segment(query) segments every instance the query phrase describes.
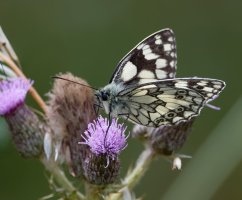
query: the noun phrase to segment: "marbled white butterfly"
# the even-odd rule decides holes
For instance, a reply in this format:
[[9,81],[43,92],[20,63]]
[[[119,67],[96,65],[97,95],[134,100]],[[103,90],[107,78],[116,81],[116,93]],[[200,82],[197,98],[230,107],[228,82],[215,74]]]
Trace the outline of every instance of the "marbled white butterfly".
[[176,57],[176,46],[174,34],[171,29],[163,29],[149,36],[142,41],[133,49],[119,62],[115,71],[108,85],[97,91],[97,95],[100,106],[104,108],[107,114],[113,117],[123,117],[134,123],[146,126],[157,127],[164,125],[175,125],[182,121],[186,121],[198,115],[203,107],[210,101],[216,98],[220,92],[224,89],[225,83],[221,80],[205,78],[175,78],[176,66],[177,61]]

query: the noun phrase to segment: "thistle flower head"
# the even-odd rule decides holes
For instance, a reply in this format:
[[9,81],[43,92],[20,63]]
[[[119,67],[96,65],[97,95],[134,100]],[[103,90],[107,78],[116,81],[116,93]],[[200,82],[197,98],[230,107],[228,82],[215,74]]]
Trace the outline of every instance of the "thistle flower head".
[[29,89],[33,83],[33,81],[24,79],[22,78],[9,78],[11,79],[1,81],[0,84],[0,97],[1,101],[0,108],[0,115],[3,116],[4,116],[11,113],[13,111],[19,106],[23,104],[27,93]]
[[118,124],[117,119],[113,119],[110,125],[108,119],[106,119],[101,116],[99,118],[92,123],[88,123],[88,129],[85,131],[83,136],[84,142],[80,142],[83,144],[87,144],[90,148],[91,151],[96,155],[105,155],[109,157],[114,158],[126,147],[126,139],[127,139],[124,133],[126,129],[126,127],[122,124]]
[[23,156],[27,158],[37,157],[41,155],[43,151],[43,136],[47,131],[48,127],[39,118],[24,102],[27,93],[29,89],[33,83],[33,81],[21,78],[11,78],[0,82],[0,115],[4,116],[9,126],[10,132],[12,136],[12,139],[18,152]]
[[122,124],[118,124],[117,119],[113,119],[110,123],[108,119],[107,119],[100,116],[93,122],[88,124],[88,128],[87,129],[82,136],[83,140],[79,143],[87,145],[82,145],[84,151],[82,151],[82,157],[83,161],[82,163],[83,171],[83,175],[88,183],[98,185],[105,185],[110,184],[116,181],[119,175],[120,167],[120,163],[118,155],[126,146],[126,140],[127,138],[124,133],[127,128]]

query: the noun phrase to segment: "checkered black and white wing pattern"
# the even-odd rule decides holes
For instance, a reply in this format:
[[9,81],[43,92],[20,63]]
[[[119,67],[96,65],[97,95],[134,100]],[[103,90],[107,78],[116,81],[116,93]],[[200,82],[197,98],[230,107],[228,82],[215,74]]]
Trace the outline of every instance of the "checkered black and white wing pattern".
[[[177,82],[176,87],[183,88],[183,87],[186,88],[191,89],[200,93],[205,98],[206,102],[207,103],[217,98],[219,94],[225,87],[225,82],[217,79],[201,78],[183,78],[185,79],[180,78],[182,79],[177,79]],[[184,79],[184,83],[183,81]]]
[[[199,115],[200,111],[204,106],[205,103],[214,96],[219,94],[220,91],[224,88],[223,81],[211,79],[182,78],[184,79],[173,79],[144,84],[137,87],[130,88],[121,92],[119,97],[122,97],[124,102],[128,102],[120,111],[119,115],[128,119],[132,122],[146,126],[157,127],[164,125],[175,125],[182,121],[186,121],[198,115]],[[204,84],[206,81],[206,86],[202,89],[197,89],[199,85]],[[223,86],[219,88],[218,86]]]
[[119,62],[117,67],[110,81],[110,82],[120,83],[120,82],[124,85],[136,85],[154,81],[164,79],[173,78],[175,77],[177,60],[176,47],[175,37],[173,31],[170,29],[163,29],[149,36],[141,42],[133,49]]

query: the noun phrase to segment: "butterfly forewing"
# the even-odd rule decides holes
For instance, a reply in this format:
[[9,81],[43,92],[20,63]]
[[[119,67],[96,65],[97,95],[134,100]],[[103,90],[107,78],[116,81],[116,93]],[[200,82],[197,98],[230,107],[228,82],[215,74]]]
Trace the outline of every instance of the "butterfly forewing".
[[119,62],[117,67],[110,81],[110,82],[114,82],[117,84],[121,82],[124,86],[127,85],[141,84],[158,80],[170,78],[176,77],[175,76],[177,59],[175,37],[173,31],[170,29],[164,29],[151,35],[145,39],[141,42],[133,49]]

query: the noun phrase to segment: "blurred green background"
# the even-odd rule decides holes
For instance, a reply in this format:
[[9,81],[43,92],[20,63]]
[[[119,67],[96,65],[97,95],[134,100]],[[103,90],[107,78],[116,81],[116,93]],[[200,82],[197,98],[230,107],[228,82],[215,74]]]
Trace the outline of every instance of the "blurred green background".
[[[202,146],[230,109],[241,95],[242,80],[241,54],[242,40],[242,1],[236,0],[209,1],[177,0],[170,1],[153,0],[149,1],[133,0],[125,0],[121,1],[109,0],[102,1],[98,0],[85,1],[79,0],[68,1],[56,0],[49,1],[45,0],[38,1],[18,0],[0,0],[0,24],[18,55],[26,75],[35,81],[35,87],[43,97],[51,88],[51,76],[59,72],[64,72],[68,71],[87,80],[92,86],[99,87],[104,86],[108,82],[117,63],[130,49],[146,36],[160,29],[168,27],[173,29],[176,35],[178,51],[178,64],[177,77],[189,77],[194,76],[216,78],[226,81],[227,87],[214,104],[222,108],[220,112],[205,108],[195,124],[192,133],[180,153],[195,156],[194,160],[200,160],[195,155],[198,148]],[[43,167],[36,160],[24,160],[16,152],[10,140],[5,122],[0,119],[0,200],[33,200],[48,194],[49,190]],[[137,195],[142,195],[147,199],[167,199],[163,195],[169,192],[177,193],[169,190],[193,160],[184,160],[184,171],[172,171],[170,164],[163,159],[159,159],[154,162],[142,181],[136,188]],[[218,200],[231,199],[242,199],[242,162],[238,159],[224,180],[209,198]],[[129,164],[134,162],[143,146],[138,142],[130,139],[128,147],[122,155],[123,173]],[[229,122],[222,125],[227,128],[226,138],[233,137],[232,131],[234,126],[233,121],[238,115],[231,114]],[[224,153],[215,148],[214,150],[225,162],[230,163],[231,157],[226,157]],[[181,184],[187,186],[188,191],[194,184],[192,179],[184,180]],[[207,199],[200,194],[206,193],[201,185],[199,197],[194,199]],[[224,145],[224,151],[233,148],[233,144]],[[218,178],[213,176],[206,184],[213,184],[213,180]],[[238,154],[242,157],[242,136],[241,145]],[[201,165],[194,169],[198,173],[203,166]],[[204,165],[211,165],[205,160]],[[215,138],[214,144],[220,141]]]

